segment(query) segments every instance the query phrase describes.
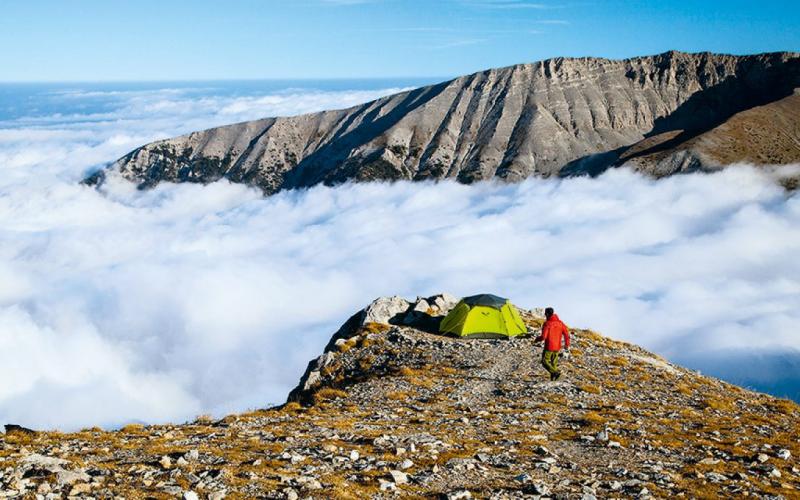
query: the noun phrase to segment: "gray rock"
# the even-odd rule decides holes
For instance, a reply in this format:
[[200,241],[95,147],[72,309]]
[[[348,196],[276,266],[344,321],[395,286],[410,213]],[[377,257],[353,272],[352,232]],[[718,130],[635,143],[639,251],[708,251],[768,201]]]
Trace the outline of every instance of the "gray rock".
[[533,480],[529,473],[523,473],[518,475],[514,477],[514,480],[524,484],[529,483]]
[[30,465],[49,470],[54,470],[52,469],[60,470],[63,465],[67,465],[69,462],[68,460],[56,458],[34,453],[26,456],[21,461],[22,464]]
[[411,303],[399,296],[393,296],[391,297],[382,297],[374,301],[364,310],[363,315],[362,324],[371,323],[389,324],[391,319],[407,311],[411,307]]
[[56,481],[59,486],[71,485],[72,484],[80,481],[87,482],[91,480],[91,477],[82,470],[73,471],[65,470],[60,470],[56,472]]
[[715,472],[707,472],[709,473],[705,473],[705,478],[709,480],[710,482],[717,483],[727,481],[728,479],[726,476]]
[[405,473],[398,470],[391,470],[389,473],[394,483],[400,485],[408,483],[408,474]]
[[71,488],[69,492],[69,496],[73,497],[88,494],[91,490],[91,486],[87,483],[77,483]]
[[379,479],[379,487],[380,491],[394,491],[398,488],[394,482],[385,480],[386,479]]
[[473,498],[471,493],[466,490],[457,490],[459,491],[450,492],[446,494],[446,500],[469,500]]

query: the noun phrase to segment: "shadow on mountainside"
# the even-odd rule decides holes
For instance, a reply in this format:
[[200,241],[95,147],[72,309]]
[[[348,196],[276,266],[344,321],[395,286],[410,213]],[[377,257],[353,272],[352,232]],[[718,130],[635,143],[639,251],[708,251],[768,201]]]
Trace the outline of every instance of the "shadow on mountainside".
[[353,150],[369,143],[393,127],[411,112],[438,96],[452,82],[448,81],[431,86],[419,88],[408,92],[400,103],[383,116],[379,116],[382,107],[371,108],[366,105],[352,115],[341,125],[340,130],[344,131],[359,118],[361,122],[355,129],[341,133],[324,146],[303,159],[287,174],[286,187],[306,187],[322,182],[329,184],[348,179],[348,170],[359,169],[361,175],[370,175],[362,170],[370,167],[370,162],[376,163],[375,173],[380,180],[380,175],[392,172],[396,178],[397,172],[388,170],[381,172],[379,159],[368,157],[354,162],[352,158],[347,162]]
[[[754,69],[752,61],[744,60],[739,62],[738,77],[731,76],[719,83],[696,92],[671,113],[655,120],[654,125],[643,141],[609,151],[587,155],[567,163],[559,172],[559,177],[587,175],[594,177],[613,167],[619,166],[625,161],[674,148],[694,137],[720,126],[736,114],[754,107],[766,105],[792,95],[795,88],[800,87],[800,57],[765,68]],[[651,143],[637,150],[647,139],[651,139]],[[662,134],[666,135],[662,141],[656,137]]]

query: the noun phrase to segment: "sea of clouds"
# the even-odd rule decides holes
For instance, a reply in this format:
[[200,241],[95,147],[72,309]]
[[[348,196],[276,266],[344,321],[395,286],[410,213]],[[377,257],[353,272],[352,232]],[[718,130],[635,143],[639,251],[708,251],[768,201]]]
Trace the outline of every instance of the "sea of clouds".
[[[353,104],[397,90],[393,88],[351,91],[299,89],[242,97],[205,94],[189,96],[179,88],[124,92],[61,91],[55,99],[113,99],[115,103],[98,112],[20,116],[0,123],[0,423],[72,430],[90,424],[111,427],[130,422],[184,421],[201,414],[220,415],[280,402],[341,322],[377,296],[398,294],[410,297],[447,291],[459,295],[487,292],[508,296],[522,307],[554,306],[568,323],[646,346],[671,359],[706,368],[735,381],[795,392],[800,384],[800,196],[784,192],[770,172],[743,166],[712,175],[685,175],[656,182],[620,169],[595,179],[531,180],[515,185],[488,183],[466,186],[448,182],[346,185],[280,193],[267,199],[254,190],[222,181],[211,185],[162,185],[146,192],[113,177],[100,191],[77,184],[85,172],[147,141],[218,124],[276,114],[290,114]],[[773,370],[779,357],[784,378],[776,382]],[[743,363],[750,378],[737,378]]]

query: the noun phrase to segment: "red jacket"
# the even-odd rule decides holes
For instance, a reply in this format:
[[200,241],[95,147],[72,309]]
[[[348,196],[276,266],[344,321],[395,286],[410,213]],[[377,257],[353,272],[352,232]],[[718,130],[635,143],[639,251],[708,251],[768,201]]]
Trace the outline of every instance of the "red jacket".
[[543,325],[541,335],[535,340],[538,341],[544,340],[544,348],[549,351],[561,351],[561,338],[564,337],[565,341],[565,348],[569,349],[570,343],[569,330],[556,314],[553,314]]

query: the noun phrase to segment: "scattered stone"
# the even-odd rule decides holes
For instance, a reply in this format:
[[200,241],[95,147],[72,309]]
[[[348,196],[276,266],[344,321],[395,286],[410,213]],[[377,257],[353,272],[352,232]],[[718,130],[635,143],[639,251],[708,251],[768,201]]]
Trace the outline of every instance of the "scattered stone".
[[[678,408],[697,408],[697,397],[727,397],[728,385],[673,366],[670,371],[639,359],[652,356],[635,346],[575,332],[575,356],[564,368],[570,372],[568,382],[545,383],[531,340],[452,339],[426,333],[401,325],[361,325],[359,316],[339,333],[348,340],[348,349],[335,349],[310,365],[320,372],[319,389],[329,387],[341,394],[334,398],[288,405],[219,420],[199,420],[187,426],[153,425],[134,432],[106,433],[96,430],[64,435],[40,433],[20,446],[12,442],[22,436],[0,436],[0,498],[65,499],[74,489],[77,497],[110,498],[135,491],[154,497],[225,499],[231,498],[334,498],[334,491],[358,493],[362,487],[387,500],[409,494],[447,498],[472,498],[463,485],[491,500],[517,500],[543,498],[652,498],[649,487],[666,496],[691,497],[693,489],[717,492],[731,498],[768,498],[779,490],[785,498],[793,498],[799,473],[792,452],[773,443],[794,443],[796,424],[791,413],[776,411],[767,396],[737,390],[735,410],[693,411],[685,415]],[[729,432],[707,432],[699,429],[717,415],[740,419],[741,429],[733,446],[751,451],[744,464],[749,473],[708,470],[717,464],[739,463],[740,457],[713,445],[715,438],[727,443]],[[591,385],[627,384],[613,402],[579,386],[587,374],[598,373],[621,357],[631,369],[591,379]],[[668,430],[684,443],[682,448],[657,447],[656,436]],[[438,313],[435,299],[425,299],[432,311],[422,313],[414,302],[415,322]],[[673,389],[682,382],[693,388],[689,395]],[[460,372],[470,374],[455,384]]]
[[87,482],[91,480],[91,477],[82,470],[71,471],[69,470],[58,470],[56,473],[56,481],[59,486],[71,485],[79,481]]
[[405,473],[398,470],[391,470],[389,473],[394,483],[400,485],[408,483],[408,474]]
[[384,479],[379,479],[379,487],[380,491],[395,491],[397,488],[396,483],[391,481],[388,481]]
[[77,483],[70,489],[69,496],[77,496],[86,494],[91,491],[91,487],[89,483]]
[[452,492],[446,494],[446,500],[471,500],[473,497],[469,491],[465,490],[459,490]]
[[523,473],[518,475],[514,477],[514,480],[524,484],[529,483],[533,480],[529,473]]
[[51,471],[56,470],[61,470],[61,467],[68,464],[68,460],[56,458],[34,453],[26,456],[21,461],[21,463],[46,469]]

